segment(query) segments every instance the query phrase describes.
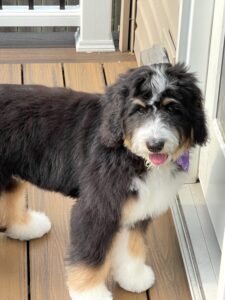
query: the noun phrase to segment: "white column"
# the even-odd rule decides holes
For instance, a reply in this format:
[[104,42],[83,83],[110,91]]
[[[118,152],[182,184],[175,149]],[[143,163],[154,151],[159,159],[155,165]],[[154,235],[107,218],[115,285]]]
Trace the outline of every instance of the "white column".
[[222,254],[220,268],[219,280],[218,285],[218,289],[217,300],[225,300],[225,232],[224,230],[223,246],[222,250]]
[[80,0],[81,16],[81,20],[80,27],[79,31],[75,34],[76,44],[76,50],[79,52],[95,52],[102,51],[100,52],[111,51],[115,51],[114,45],[111,32],[112,6],[112,0]]

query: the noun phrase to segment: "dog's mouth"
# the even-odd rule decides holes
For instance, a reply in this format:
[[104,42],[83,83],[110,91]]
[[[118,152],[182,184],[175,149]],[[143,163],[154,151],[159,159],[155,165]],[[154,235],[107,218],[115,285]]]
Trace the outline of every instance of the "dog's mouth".
[[153,164],[159,166],[157,165],[161,165],[163,164],[167,161],[168,157],[168,154],[162,153],[152,153],[154,154],[149,154],[149,158],[150,160]]

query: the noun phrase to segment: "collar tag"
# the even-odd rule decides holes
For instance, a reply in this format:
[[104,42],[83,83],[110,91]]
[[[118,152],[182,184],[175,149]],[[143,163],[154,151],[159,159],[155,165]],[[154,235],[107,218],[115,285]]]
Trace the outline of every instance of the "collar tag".
[[145,163],[145,167],[146,165],[147,170],[151,170],[152,165],[151,162],[146,160]]

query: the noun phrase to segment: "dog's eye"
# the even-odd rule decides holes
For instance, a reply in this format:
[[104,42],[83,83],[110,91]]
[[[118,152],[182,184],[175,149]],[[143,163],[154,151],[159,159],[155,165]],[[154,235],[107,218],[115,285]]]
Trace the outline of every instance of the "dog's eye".
[[141,106],[137,106],[136,108],[136,112],[140,114],[141,114],[141,115],[146,113],[146,108],[145,108]]
[[148,93],[144,95],[141,97],[145,100],[149,100],[151,96],[152,95]]
[[137,113],[141,115],[146,113],[146,108],[142,106],[138,105],[134,106],[129,115],[132,115]]
[[164,107],[167,112],[173,114],[179,114],[180,112],[180,111],[179,107],[174,104],[169,104]]

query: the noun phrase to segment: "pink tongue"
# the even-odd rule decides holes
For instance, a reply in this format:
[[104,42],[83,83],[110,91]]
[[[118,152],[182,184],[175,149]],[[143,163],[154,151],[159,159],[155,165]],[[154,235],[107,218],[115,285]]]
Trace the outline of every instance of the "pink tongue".
[[167,160],[168,156],[167,154],[157,153],[155,154],[150,154],[149,157],[152,163],[156,165],[160,165],[164,163]]

